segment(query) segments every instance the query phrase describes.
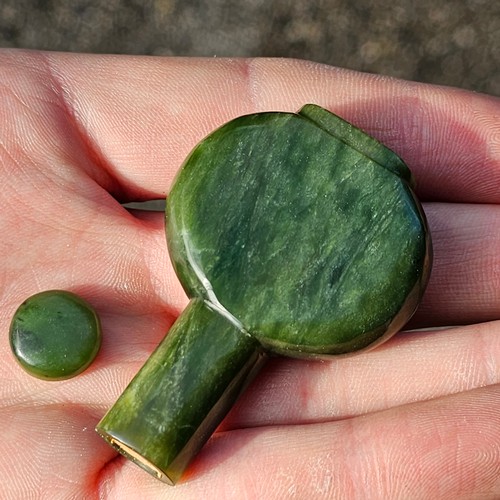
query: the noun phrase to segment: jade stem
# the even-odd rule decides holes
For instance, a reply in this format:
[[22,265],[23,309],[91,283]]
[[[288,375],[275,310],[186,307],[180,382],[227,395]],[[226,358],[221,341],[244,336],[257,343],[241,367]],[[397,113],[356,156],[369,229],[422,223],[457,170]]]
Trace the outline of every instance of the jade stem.
[[158,479],[172,485],[178,481],[189,464],[223,419],[239,396],[264,364],[266,357],[259,343],[211,307],[201,299],[193,299],[165,337],[114,405],[97,425],[96,430],[114,448]]

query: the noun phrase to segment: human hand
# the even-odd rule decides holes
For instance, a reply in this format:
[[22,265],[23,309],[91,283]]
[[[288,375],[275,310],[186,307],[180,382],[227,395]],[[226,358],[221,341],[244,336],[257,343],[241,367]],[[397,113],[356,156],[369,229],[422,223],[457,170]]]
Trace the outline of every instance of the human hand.
[[[382,499],[496,498],[500,497],[500,298],[500,189],[500,100],[491,97],[350,72],[306,62],[286,60],[206,60],[92,56],[5,51],[0,54],[0,142],[1,216],[0,403],[0,489],[6,498],[248,498],[359,498]],[[413,170],[431,229],[434,248],[434,268],[424,300],[409,327],[428,327],[428,331],[401,333],[374,351],[326,362],[273,359],[247,391],[177,486],[167,487],[119,455],[94,432],[95,425],[148,357],[187,302],[168,260],[162,213],[128,212],[119,202],[160,198],[166,195],[176,172],[193,146],[213,129],[240,114],[271,110],[295,111],[308,102],[319,104],[356,124],[395,150]],[[17,306],[30,294],[53,288],[73,290],[95,305],[103,322],[103,346],[94,364],[80,376],[59,383],[30,378],[16,363],[8,348],[8,325]]]

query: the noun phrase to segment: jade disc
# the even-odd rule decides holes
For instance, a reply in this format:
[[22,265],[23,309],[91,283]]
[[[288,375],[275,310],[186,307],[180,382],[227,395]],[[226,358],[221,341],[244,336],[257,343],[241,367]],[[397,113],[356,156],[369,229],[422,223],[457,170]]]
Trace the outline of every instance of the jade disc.
[[413,192],[413,178],[408,168],[395,153],[340,118],[315,105],[307,105],[298,113],[260,113],[237,118],[212,133],[195,148],[179,173],[167,201],[167,241],[175,269],[189,297],[202,297],[205,302],[273,352],[299,357],[349,353],[378,343],[401,328],[415,311],[427,282],[430,270],[431,244],[424,214]]
[[98,353],[101,343],[101,330],[99,318],[92,307],[80,297],[71,292],[59,290],[50,290],[33,295],[21,304],[15,313],[10,328],[10,343],[12,351],[20,364],[28,373],[36,377],[49,380],[58,380],[70,378],[80,373],[88,367]]

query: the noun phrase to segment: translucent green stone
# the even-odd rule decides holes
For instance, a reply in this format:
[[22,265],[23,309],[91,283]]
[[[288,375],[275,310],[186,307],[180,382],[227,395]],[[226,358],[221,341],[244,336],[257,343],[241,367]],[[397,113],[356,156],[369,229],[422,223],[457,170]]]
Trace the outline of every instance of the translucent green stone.
[[412,190],[413,179],[408,168],[393,152],[351,125],[321,108],[309,104],[299,114],[265,113],[241,117],[222,127],[197,146],[183,167],[169,196],[167,207],[167,234],[170,252],[176,271],[188,294],[219,305],[269,350],[291,356],[306,357],[348,353],[367,347],[400,329],[413,313],[419,301],[429,270],[429,240],[424,216]]
[[169,251],[177,276],[192,301],[135,378],[97,426],[97,431],[115,448],[162,481],[175,483],[260,367],[267,353],[296,357],[321,358],[350,354],[379,344],[401,329],[416,309],[428,281],[431,265],[431,242],[424,214],[413,191],[414,181],[409,169],[397,155],[362,131],[318,106],[308,104],[298,113],[260,113],[237,118],[212,133],[191,152],[178,175],[167,200],[166,226]]
[[73,293],[60,290],[50,290],[33,295],[21,304],[15,313],[10,328],[10,343],[12,351],[20,364],[28,373],[36,377],[49,380],[58,380],[70,378],[80,373],[88,367],[98,353],[101,343],[101,330],[99,318],[91,305]]

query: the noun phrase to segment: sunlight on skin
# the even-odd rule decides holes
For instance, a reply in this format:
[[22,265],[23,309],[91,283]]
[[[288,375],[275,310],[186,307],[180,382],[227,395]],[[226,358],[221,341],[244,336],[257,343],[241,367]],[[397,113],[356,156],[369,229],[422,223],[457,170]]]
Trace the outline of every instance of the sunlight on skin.
[[[35,494],[57,498],[281,498],[285,496],[300,498],[498,498],[500,494],[500,322],[500,219],[500,100],[491,97],[336,69],[309,62],[286,60],[211,60],[90,56],[2,50],[0,54],[0,176],[2,180],[0,231],[1,270],[0,419],[2,426],[0,489],[9,498],[25,498]],[[365,129],[400,154],[414,172],[433,235],[435,262],[429,289],[410,327],[465,326],[401,334],[372,352],[327,362],[273,359],[227,418],[178,487],[166,487],[115,453],[92,429],[141,366],[187,302],[168,260],[161,213],[129,213],[119,202],[163,198],[183,160],[195,144],[216,127],[241,114],[267,110],[295,111],[308,101],[326,107]],[[79,293],[97,309],[103,322],[103,347],[92,367],[74,379],[53,383],[31,378],[16,365],[8,347],[8,328],[13,312],[28,295],[54,287]]]

